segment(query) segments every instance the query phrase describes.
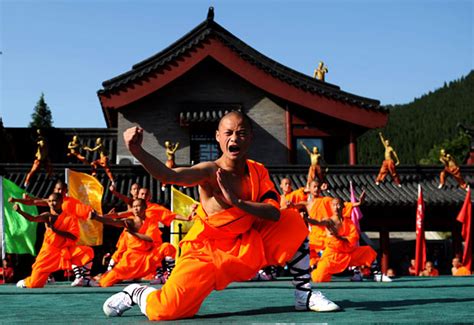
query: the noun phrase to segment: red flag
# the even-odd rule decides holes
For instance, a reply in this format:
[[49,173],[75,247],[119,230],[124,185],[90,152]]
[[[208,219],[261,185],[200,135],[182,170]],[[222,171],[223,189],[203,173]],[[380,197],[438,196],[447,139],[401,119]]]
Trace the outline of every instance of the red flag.
[[471,228],[471,223],[472,217],[471,219],[472,212],[471,191],[469,187],[468,189],[465,200],[462,208],[458,215],[456,220],[462,223],[462,235],[464,242],[463,265],[470,270],[472,270],[472,251]]
[[426,259],[426,246],[424,230],[424,206],[423,195],[421,185],[419,185],[418,188],[417,213],[416,211],[416,243],[415,266],[416,276],[422,271],[425,265]]

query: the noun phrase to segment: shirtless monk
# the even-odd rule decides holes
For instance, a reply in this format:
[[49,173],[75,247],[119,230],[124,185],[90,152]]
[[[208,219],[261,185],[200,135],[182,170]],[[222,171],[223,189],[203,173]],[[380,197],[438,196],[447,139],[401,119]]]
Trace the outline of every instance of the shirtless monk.
[[460,169],[455,160],[451,155],[446,153],[445,149],[440,149],[440,155],[439,160],[443,163],[444,167],[443,171],[441,171],[440,176],[440,182],[438,188],[440,189],[444,186],[445,182],[446,176],[451,175],[458,183],[461,188],[467,190],[468,186],[461,174]]
[[240,112],[230,112],[221,119],[215,136],[223,153],[216,161],[200,163],[191,167],[170,169],[144,150],[141,145],[143,138],[143,129],[136,127],[126,130],[124,134],[125,143],[131,152],[153,176],[163,182],[189,187],[198,185],[204,216],[198,214],[191,229],[181,242],[182,254],[171,276],[161,289],[133,284],[106,300],[103,306],[104,313],[109,316],[119,316],[137,303],[142,311],[150,320],[171,320],[191,317],[196,314],[205,298],[214,290],[223,290],[231,282],[248,280],[260,269],[267,265],[281,265],[292,259],[288,264],[290,272],[294,275],[295,295],[295,309],[300,310],[329,311],[339,310],[338,306],[326,298],[319,292],[313,294],[310,283],[308,245],[306,239],[308,232],[304,222],[295,209],[280,210],[278,195],[266,169],[260,164],[246,159],[252,135],[251,121]]
[[385,179],[386,175],[390,173],[392,179],[397,185],[397,186],[401,187],[401,183],[395,167],[399,165],[400,161],[397,154],[393,148],[390,144],[389,140],[384,139],[382,133],[379,134],[380,139],[385,149],[384,156],[384,160],[379,172],[378,176],[377,176],[375,184],[378,185]]
[[[47,228],[44,237],[43,244],[35,262],[32,267],[32,272],[31,276],[18,282],[16,287],[25,288],[40,288],[44,286],[47,281],[49,274],[61,269],[66,270],[71,269],[73,264],[79,266],[86,266],[89,271],[91,267],[94,254],[92,248],[85,246],[76,246],[79,235],[79,225],[76,216],[71,211],[62,209],[62,196],[57,193],[52,193],[47,200],[50,211],[43,213],[38,216],[32,216],[21,210],[18,204],[14,204],[14,210],[30,221],[35,222],[44,222]],[[96,286],[95,282],[90,279],[89,273],[76,285],[89,286]]]
[[325,249],[315,271],[312,272],[312,280],[315,282],[330,282],[332,274],[340,273],[350,266],[370,266],[378,254],[369,246],[357,246],[359,235],[357,229],[349,217],[343,218],[343,212],[344,204],[341,199],[335,198],[331,202],[332,216],[328,219],[318,222],[316,220],[308,218],[307,221],[316,225],[322,224],[326,227],[327,235],[325,241]]

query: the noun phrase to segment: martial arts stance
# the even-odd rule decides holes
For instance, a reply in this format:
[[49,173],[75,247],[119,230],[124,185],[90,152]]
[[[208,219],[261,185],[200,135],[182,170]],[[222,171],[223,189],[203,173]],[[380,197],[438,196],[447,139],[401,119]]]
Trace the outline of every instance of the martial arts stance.
[[[385,140],[381,132],[379,135],[380,139],[385,149],[384,156],[384,160],[381,167],[375,183],[377,185],[384,181],[385,177],[390,173],[392,179],[397,185],[397,186],[401,187],[401,182],[395,167],[399,165],[400,163],[398,156],[393,148],[390,144],[389,140]],[[394,158],[396,161],[395,163]]]
[[140,278],[155,272],[157,266],[165,256],[166,252],[161,249],[161,233],[155,220],[145,217],[146,203],[144,199],[137,199],[133,201],[132,210],[133,216],[125,218],[115,219],[99,216],[95,214],[91,213],[91,219],[113,226],[126,228],[123,236],[124,244],[124,251],[120,259],[114,268],[104,274],[99,282],[102,287],[107,287],[124,280],[134,278]]
[[[37,216],[32,216],[21,210],[18,204],[14,204],[14,210],[30,221],[35,222],[44,222],[47,228],[44,237],[43,244],[35,262],[32,267],[32,272],[31,276],[18,282],[16,287],[27,288],[40,288],[44,286],[47,281],[49,274],[61,269],[66,270],[71,269],[73,264],[79,267],[84,266],[90,271],[94,255],[93,249],[89,247],[76,245],[79,235],[79,226],[77,218],[73,211],[61,209],[62,201],[62,196],[57,193],[52,193],[47,200],[50,210]],[[90,279],[90,274],[83,274],[81,282],[73,283],[72,285],[92,286],[96,285],[94,281]]]
[[328,219],[318,222],[310,218],[306,219],[309,223],[317,225],[321,223],[325,225],[327,233],[325,244],[326,248],[324,250],[321,258],[317,265],[316,270],[312,272],[312,280],[315,282],[330,282],[332,274],[340,273],[350,266],[370,266],[378,254],[369,246],[357,246],[359,235],[356,227],[353,223],[350,218],[344,218],[343,215],[344,204],[342,200],[336,198],[331,201],[332,216]]
[[440,189],[444,186],[445,182],[446,176],[451,175],[456,181],[460,187],[467,190],[467,184],[463,178],[461,174],[460,169],[455,160],[451,155],[446,153],[444,149],[440,149],[440,155],[439,160],[443,163],[444,167],[443,171],[441,171],[440,176],[440,182],[438,188]]
[[310,284],[308,245],[306,239],[308,231],[304,222],[295,209],[280,210],[278,195],[266,169],[260,164],[246,159],[252,135],[250,120],[240,112],[230,112],[222,118],[216,132],[216,138],[223,153],[221,157],[213,162],[204,162],[188,168],[169,169],[142,148],[143,129],[136,127],[128,129],[124,134],[125,143],[131,152],[153,176],[166,183],[187,186],[199,185],[199,189],[202,207],[206,214],[195,218],[194,225],[180,244],[182,251],[179,262],[165,285],[160,289],[133,284],[106,300],[103,307],[104,313],[109,316],[119,316],[137,303],[142,311],[150,320],[167,320],[191,317],[196,314],[205,298],[214,290],[222,290],[231,282],[248,280],[260,269],[267,265],[282,265],[288,261],[290,272],[294,275],[295,293],[295,309],[300,310],[329,311],[340,309],[337,305],[327,299],[319,292],[312,292]]

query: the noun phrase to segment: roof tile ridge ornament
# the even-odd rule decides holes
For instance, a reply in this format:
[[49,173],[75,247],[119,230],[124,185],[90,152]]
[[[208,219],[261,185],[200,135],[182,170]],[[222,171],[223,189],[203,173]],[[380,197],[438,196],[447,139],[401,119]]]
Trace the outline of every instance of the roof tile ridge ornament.
[[207,17],[207,19],[205,19],[209,22],[213,22],[214,20],[214,7],[212,6],[210,6],[208,10]]

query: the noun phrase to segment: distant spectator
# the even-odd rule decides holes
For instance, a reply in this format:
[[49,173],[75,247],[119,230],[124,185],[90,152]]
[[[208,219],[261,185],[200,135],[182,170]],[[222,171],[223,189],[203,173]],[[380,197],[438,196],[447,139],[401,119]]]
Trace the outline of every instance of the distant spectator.
[[432,277],[440,276],[438,270],[434,267],[432,262],[431,261],[427,261],[425,264],[425,268],[424,270],[420,272],[419,276]]
[[11,266],[8,260],[6,258],[2,260],[2,268],[0,268],[0,284],[9,283],[15,282],[14,281],[14,270]]
[[455,257],[452,261],[452,266],[453,266],[451,270],[453,276],[467,276],[471,275],[471,273],[469,269],[462,265],[461,260],[459,257]]
[[417,275],[415,267],[416,262],[415,259],[411,259],[409,269],[408,267],[408,271],[409,275],[414,276],[416,276]]
[[386,275],[391,278],[395,277],[396,275],[394,269],[390,268],[387,270],[387,271]]

